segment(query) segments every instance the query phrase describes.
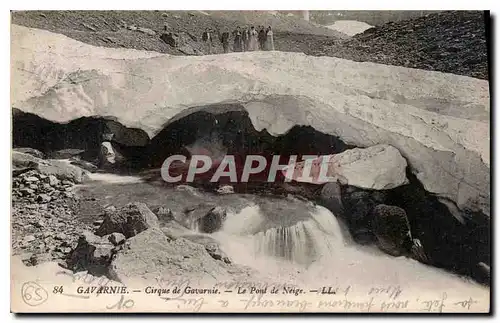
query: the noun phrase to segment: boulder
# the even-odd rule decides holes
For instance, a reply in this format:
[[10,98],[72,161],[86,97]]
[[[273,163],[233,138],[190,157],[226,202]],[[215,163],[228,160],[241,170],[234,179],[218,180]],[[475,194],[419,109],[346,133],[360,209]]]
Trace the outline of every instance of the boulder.
[[35,157],[31,155],[15,151],[12,154],[12,163],[15,168],[27,167],[36,169],[36,170],[45,175],[53,175],[62,180],[69,180],[75,183],[81,183],[88,179],[88,172],[65,161],[59,160],[46,160]]
[[31,155],[35,157],[43,159],[44,157],[45,159],[45,154],[38,150],[33,148],[25,147],[21,147],[23,148],[15,148],[12,150],[19,152]]
[[352,190],[352,188],[347,188],[345,194],[343,194],[343,204],[345,207],[345,219],[349,230],[355,241],[362,244],[366,244],[374,242],[375,238],[372,232],[371,213],[373,208],[378,204],[372,198],[370,193],[368,192],[356,190]]
[[325,184],[321,190],[319,199],[320,203],[331,211],[334,215],[339,216],[343,214],[343,208],[341,190],[340,184],[337,182],[330,182]]
[[152,228],[142,232],[126,241],[121,250],[117,252],[109,267],[109,277],[114,280],[121,282],[125,284],[135,282],[139,279],[143,279],[147,281],[158,281],[158,279],[164,279],[168,281],[179,278],[196,280],[211,279],[217,278],[221,279],[228,274],[225,268],[225,264],[212,258],[202,245],[194,243],[182,238],[171,241],[159,228]]
[[409,222],[405,210],[399,207],[389,205],[379,204],[372,210],[372,230],[377,239],[378,245],[381,250],[393,256],[398,256],[408,254],[413,244]]
[[68,260],[68,267],[75,271],[80,271],[87,270],[91,273],[97,275],[105,274],[114,252],[114,244],[110,242],[108,237],[100,237],[86,230],[79,238],[78,243],[76,247],[71,254]]
[[174,219],[173,213],[171,209],[163,207],[160,207],[154,212],[157,216],[159,221],[169,221]]
[[196,232],[192,230],[191,230],[174,220],[173,220],[166,222],[162,223],[161,230],[167,237],[173,240],[183,237],[185,235],[193,234]]
[[[341,153],[332,155],[324,155],[314,160],[310,172],[310,178],[302,179],[305,162],[303,161],[289,166],[282,170],[284,176],[296,181],[317,184],[322,184],[326,182],[339,182],[344,185],[348,185],[368,189],[391,189],[408,183],[406,176],[406,161],[401,155],[398,150],[393,147],[386,145],[378,145],[363,149],[357,148],[349,149]],[[326,167],[326,175],[330,178],[320,178],[321,170],[322,167]],[[288,175],[288,169],[292,167],[294,168],[293,176]]]
[[396,148],[388,145],[377,145],[366,148],[356,148],[347,150],[344,152],[333,156],[331,161],[338,165],[335,169],[334,177],[345,179],[347,185],[374,190],[389,189],[410,183],[406,177],[406,172],[407,162]]
[[[176,221],[188,228],[193,229],[199,225],[199,220],[208,214],[213,209],[217,206],[213,203],[202,202],[202,203],[193,204],[192,206],[186,207],[179,213],[174,213],[173,215]],[[186,187],[191,189],[190,185]]]
[[78,156],[84,153],[86,151],[82,149],[62,149],[60,150],[54,151],[49,154],[49,157],[53,159],[69,159],[73,157]]
[[101,147],[98,159],[99,159],[99,168],[104,169],[112,169],[118,167],[125,160],[123,156],[118,152],[116,150],[113,145],[110,141],[105,141],[101,143]]
[[208,212],[205,216],[198,220],[198,227],[200,232],[208,233],[212,233],[221,229],[223,223],[227,216],[227,212],[224,208],[220,207],[215,207]]
[[122,208],[116,211],[107,212],[103,222],[100,227],[96,231],[96,235],[103,236],[113,233],[122,233],[127,239],[149,228],[159,227],[158,219],[154,213],[150,211],[146,204],[137,202],[129,204]]
[[70,164],[69,162],[60,160],[44,160],[39,163],[37,168],[42,174],[49,175],[55,175],[58,179],[63,180],[68,180],[75,183],[81,183],[89,179],[88,172],[81,168]]

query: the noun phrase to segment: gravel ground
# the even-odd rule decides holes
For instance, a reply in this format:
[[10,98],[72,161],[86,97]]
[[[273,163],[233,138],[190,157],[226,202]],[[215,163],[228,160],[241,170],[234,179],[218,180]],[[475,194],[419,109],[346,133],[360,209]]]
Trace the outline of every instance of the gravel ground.
[[67,180],[62,181],[51,175],[43,175],[33,169],[17,176],[13,177],[12,196],[12,214],[11,218],[12,232],[11,239],[13,255],[20,255],[27,265],[35,265],[44,261],[59,260],[63,259],[75,246],[80,233],[90,228],[79,220],[74,214],[80,199],[73,193],[74,183]]
[[347,41],[343,42],[341,46],[327,45],[322,48],[315,54],[340,57],[357,61],[368,61],[385,64],[437,71],[469,76],[482,79],[488,79],[488,65],[486,31],[484,13],[480,11],[454,11],[428,15],[419,18],[392,23],[369,29]]

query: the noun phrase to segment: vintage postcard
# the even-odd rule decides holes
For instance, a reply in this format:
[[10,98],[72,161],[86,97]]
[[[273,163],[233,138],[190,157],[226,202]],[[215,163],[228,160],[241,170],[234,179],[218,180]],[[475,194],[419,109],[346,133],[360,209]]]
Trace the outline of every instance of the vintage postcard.
[[11,11],[11,115],[12,119],[11,254],[11,311],[17,313],[49,312],[220,313],[490,313],[491,228],[490,223],[490,168],[489,11],[165,11]]

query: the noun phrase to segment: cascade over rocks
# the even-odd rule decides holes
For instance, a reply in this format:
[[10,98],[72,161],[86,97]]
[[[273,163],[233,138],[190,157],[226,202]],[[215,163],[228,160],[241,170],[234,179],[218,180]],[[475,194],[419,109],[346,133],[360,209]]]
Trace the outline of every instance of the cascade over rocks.
[[222,227],[223,223],[227,216],[227,213],[225,209],[220,207],[215,207],[208,212],[205,216],[198,220],[198,226],[200,231],[206,233],[212,233],[219,230]]
[[489,279],[485,279],[482,263],[488,266],[491,264],[491,255],[490,251],[491,243],[490,226],[491,228],[490,218],[484,214],[468,210],[460,212],[460,220],[450,213],[448,208],[434,196],[426,191],[421,183],[411,173],[406,172],[411,183],[388,191],[384,203],[401,207],[405,210],[409,220],[413,238],[419,239],[423,246],[430,263],[435,266],[446,268],[465,275],[469,275],[482,282],[489,284]]
[[[417,260],[439,267],[470,276],[481,282],[489,284],[489,279],[484,268],[490,264],[490,219],[483,214],[466,211],[459,211],[455,216],[450,212],[446,205],[442,203],[433,195],[425,191],[422,185],[409,170],[407,172],[410,183],[390,190],[369,190],[348,186],[341,186],[342,202],[345,210],[341,215],[355,241],[362,244],[377,244],[379,237],[385,238],[390,237],[387,244],[389,248],[382,246],[382,250],[394,254],[393,250],[406,253],[413,247],[407,239],[404,245],[396,235],[386,233],[392,231],[403,233],[403,229],[397,231],[397,221],[389,221],[390,225],[385,226],[385,233],[380,231],[380,220],[387,217],[379,217],[382,213],[401,220],[399,228],[406,226],[403,214],[407,216],[411,239],[418,239],[422,247],[423,258],[418,254],[412,254]],[[319,202],[329,208],[328,200],[319,200]],[[333,196],[333,202],[337,199]]]

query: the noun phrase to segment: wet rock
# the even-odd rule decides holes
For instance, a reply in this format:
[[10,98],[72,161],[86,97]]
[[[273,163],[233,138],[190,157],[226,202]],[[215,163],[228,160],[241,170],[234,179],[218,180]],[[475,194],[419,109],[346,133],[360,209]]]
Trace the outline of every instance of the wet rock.
[[344,217],[350,232],[354,240],[355,241],[362,244],[366,244],[374,242],[375,238],[372,232],[371,213],[372,209],[378,204],[372,198],[370,193],[365,191],[361,191],[355,188],[347,187],[342,195],[343,200],[343,204],[345,208]]
[[85,151],[86,150],[80,149],[64,149],[60,150],[54,151],[49,154],[49,157],[53,159],[69,159],[76,156],[82,155]]
[[155,227],[159,227],[158,219],[154,213],[143,203],[132,203],[115,212],[107,213],[101,226],[97,229],[96,233],[98,236],[102,236],[116,232],[124,234],[128,238],[132,237],[141,232],[149,228]]
[[[199,220],[210,212],[210,210],[217,206],[213,203],[207,203],[203,202],[184,208],[181,212],[177,213],[177,212],[173,214],[175,220],[181,224],[188,228],[194,228],[198,224]],[[184,186],[190,191],[195,188],[188,186]]]
[[220,194],[230,194],[234,193],[234,188],[232,186],[228,185],[223,185],[217,189],[217,192]]
[[199,229],[202,232],[208,233],[212,233],[221,229],[223,223],[227,216],[227,212],[224,208],[216,207],[212,209],[204,216],[198,221]]
[[340,184],[337,182],[329,182],[324,185],[320,193],[320,198],[319,196],[320,203],[330,210],[334,215],[338,216],[343,214],[343,208],[341,190]]
[[105,274],[114,252],[114,245],[109,241],[108,237],[99,237],[86,230],[79,238],[77,246],[68,259],[68,265],[72,270],[77,271],[87,270],[93,274],[99,275]]
[[411,235],[410,226],[405,210],[399,207],[395,206],[380,204],[375,207],[372,212],[372,229],[377,239],[378,245],[380,249],[389,254],[395,256],[399,256],[408,253],[413,243]]

